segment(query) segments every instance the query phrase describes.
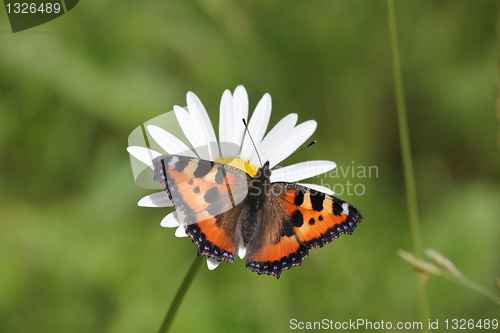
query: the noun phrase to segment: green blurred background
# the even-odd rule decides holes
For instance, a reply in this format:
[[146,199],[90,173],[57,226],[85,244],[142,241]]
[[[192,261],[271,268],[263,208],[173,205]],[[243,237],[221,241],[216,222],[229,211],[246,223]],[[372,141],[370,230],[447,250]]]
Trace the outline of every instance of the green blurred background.
[[[284,272],[279,280],[246,270],[242,259],[209,272],[203,264],[176,317],[173,332],[286,332],[291,318],[303,321],[364,319],[390,322],[418,321],[417,273],[395,253],[397,249],[413,251],[407,213],[394,93],[386,1],[243,1],[211,0],[182,2],[109,0],[97,2],[80,2],[70,13],[39,27],[12,34],[4,8],[0,14],[0,332],[156,332],[177,289],[195,256],[196,246],[187,238],[175,238],[173,229],[160,228],[159,222],[171,209],[137,207],[137,200],[151,192],[135,185],[126,148],[128,134],[143,122],[170,110],[174,104],[185,105],[185,93],[192,90],[200,97],[216,125],[221,93],[242,83],[248,90],[251,111],[264,93],[269,92],[274,100],[270,127],[289,112],[299,113],[299,122],[315,118],[319,125],[313,137],[319,144],[291,158],[287,164],[309,159],[329,159],[345,169],[349,166],[377,166],[378,177],[323,178],[324,183],[362,183],[366,191],[362,196],[344,194],[340,197],[356,205],[366,217],[352,236],[344,236],[322,249],[313,250],[302,266]],[[498,103],[500,4],[498,0],[462,1],[400,1],[395,2],[424,248],[434,248],[452,260],[468,278],[496,292],[493,279],[500,275],[500,177]],[[432,319],[499,319],[500,307],[485,296],[439,277],[430,276],[426,287]]]

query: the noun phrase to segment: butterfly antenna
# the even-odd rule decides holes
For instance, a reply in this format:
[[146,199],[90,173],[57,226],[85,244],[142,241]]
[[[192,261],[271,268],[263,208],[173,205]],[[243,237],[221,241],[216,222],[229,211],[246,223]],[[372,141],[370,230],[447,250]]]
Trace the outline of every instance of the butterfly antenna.
[[256,146],[251,135],[249,130],[247,124],[246,120],[243,118],[242,117],[242,121],[248,134],[251,141],[253,145],[258,158],[261,166],[262,166],[262,162]]
[[316,143],[316,139],[300,149],[297,150],[284,159],[279,163],[277,164],[280,164],[291,157],[301,152],[307,148],[308,148]]

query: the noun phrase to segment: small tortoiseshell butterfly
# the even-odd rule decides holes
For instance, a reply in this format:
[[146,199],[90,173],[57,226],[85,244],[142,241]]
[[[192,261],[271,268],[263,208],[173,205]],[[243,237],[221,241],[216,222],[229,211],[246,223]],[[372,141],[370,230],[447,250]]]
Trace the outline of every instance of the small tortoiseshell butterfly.
[[163,155],[153,159],[154,171],[154,180],[163,184],[171,200],[186,224],[186,232],[198,246],[198,255],[205,255],[220,261],[233,262],[238,252],[240,242],[248,248],[246,267],[259,274],[263,273],[279,277],[283,270],[300,265],[311,249],[321,247],[343,234],[351,234],[363,218],[360,212],[352,205],[336,197],[293,183],[270,181],[271,172],[268,161],[263,165],[254,177],[239,169],[229,165],[180,155]]

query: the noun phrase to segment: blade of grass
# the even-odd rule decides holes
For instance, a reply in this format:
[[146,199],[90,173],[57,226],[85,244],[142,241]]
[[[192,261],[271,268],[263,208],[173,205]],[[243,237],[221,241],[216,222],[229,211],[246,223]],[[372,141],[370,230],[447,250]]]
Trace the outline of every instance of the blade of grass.
[[[402,77],[399,50],[395,12],[393,0],[387,0],[388,14],[388,22],[390,35],[394,78],[394,83],[398,120],[398,124],[400,136],[403,164],[408,213],[413,249],[417,258],[422,258],[422,252],[420,228],[416,190],[413,167],[410,140],[407,117],[404,88]],[[418,286],[419,310],[424,332],[429,331],[425,324],[429,318],[429,310],[424,283],[425,279],[419,279]]]

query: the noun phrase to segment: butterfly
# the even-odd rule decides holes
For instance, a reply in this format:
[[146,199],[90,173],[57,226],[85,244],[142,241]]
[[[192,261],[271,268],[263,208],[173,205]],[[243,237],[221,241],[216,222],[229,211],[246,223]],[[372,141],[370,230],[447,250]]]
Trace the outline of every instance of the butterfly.
[[271,171],[268,161],[263,165],[253,177],[244,171],[233,166],[196,158],[179,155],[163,155],[153,159],[154,173],[154,180],[163,184],[180,217],[185,223],[186,232],[198,247],[198,255],[204,255],[219,261],[233,262],[241,244],[247,247],[247,256],[246,267],[260,274],[273,275],[278,278],[284,270],[300,265],[311,249],[321,247],[343,234],[351,234],[363,217],[354,206],[336,197],[294,183],[270,181]]

